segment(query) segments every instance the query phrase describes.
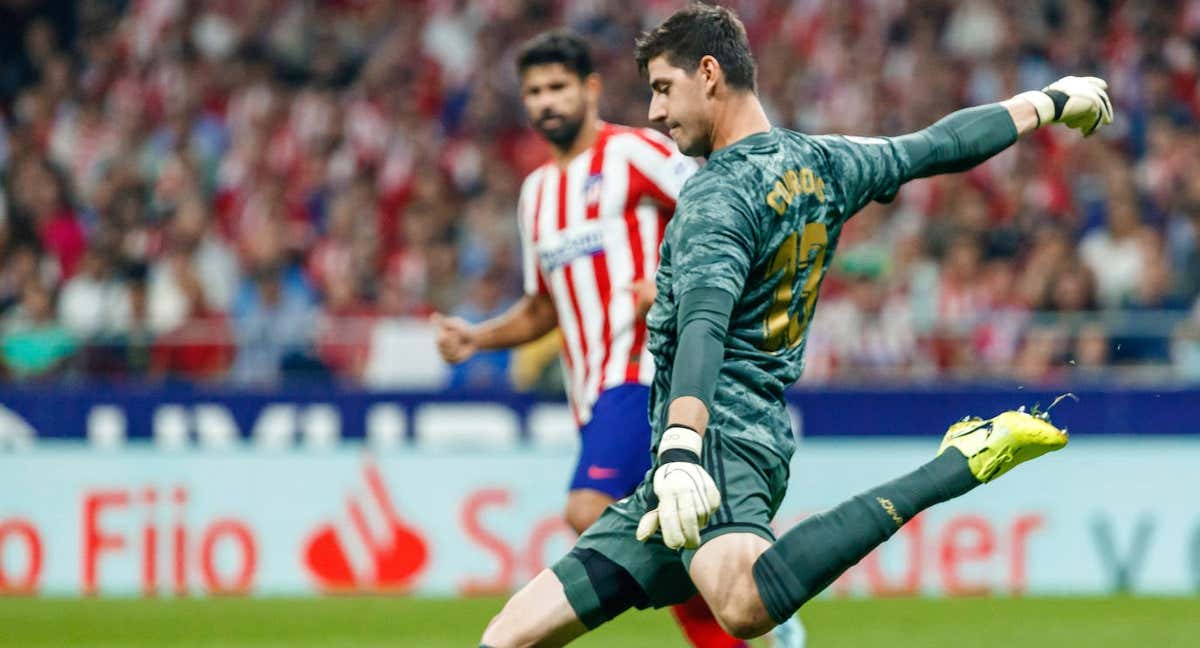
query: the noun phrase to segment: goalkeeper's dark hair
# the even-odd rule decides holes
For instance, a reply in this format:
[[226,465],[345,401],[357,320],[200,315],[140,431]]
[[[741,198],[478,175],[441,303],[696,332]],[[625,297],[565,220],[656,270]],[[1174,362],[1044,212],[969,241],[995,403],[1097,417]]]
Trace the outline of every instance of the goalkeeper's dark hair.
[[725,7],[694,4],[676,12],[655,29],[644,34],[637,40],[635,57],[640,70],[645,76],[649,61],[660,56],[665,56],[668,63],[691,73],[695,71],[704,56],[711,55],[716,59],[724,73],[727,84],[731,87],[756,92],[756,65],[745,28],[735,12]]
[[566,30],[552,30],[537,35],[521,45],[517,58],[518,73],[523,74],[530,67],[538,65],[559,63],[582,79],[592,74],[595,70],[588,44],[581,36]]

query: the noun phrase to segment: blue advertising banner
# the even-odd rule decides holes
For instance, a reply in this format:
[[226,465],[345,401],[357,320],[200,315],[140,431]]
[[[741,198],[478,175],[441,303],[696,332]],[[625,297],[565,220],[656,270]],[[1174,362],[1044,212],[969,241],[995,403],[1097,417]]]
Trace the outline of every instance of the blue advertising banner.
[[[575,432],[565,403],[519,394],[395,393],[334,389],[302,389],[243,391],[178,387],[36,388],[0,390],[0,446],[28,444],[40,439],[74,439],[109,445],[146,440],[170,446],[195,444],[221,446],[252,440],[269,446],[326,445],[342,440],[392,443],[458,442],[497,445],[551,440],[568,445]],[[968,414],[987,416],[1021,405],[1050,404],[1061,392],[1000,388],[933,387],[926,389],[811,389],[790,391],[788,397],[799,437],[938,436],[951,423]],[[1200,389],[1092,389],[1077,391],[1078,402],[1066,401],[1054,410],[1055,421],[1077,435],[1191,435],[1199,433]]]

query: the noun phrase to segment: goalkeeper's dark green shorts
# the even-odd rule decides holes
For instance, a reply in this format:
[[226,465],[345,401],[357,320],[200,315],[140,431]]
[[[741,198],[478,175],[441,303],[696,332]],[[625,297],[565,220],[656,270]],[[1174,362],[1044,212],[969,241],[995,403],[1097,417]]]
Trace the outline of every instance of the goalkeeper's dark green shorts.
[[[591,630],[630,608],[664,607],[684,602],[697,593],[686,570],[696,550],[671,550],[664,545],[659,532],[645,542],[636,540],[635,533],[640,519],[654,500],[651,470],[632,495],[609,506],[597,521],[579,539],[573,549],[550,568],[563,584],[568,599],[579,618]],[[722,502],[701,533],[701,544],[727,533],[749,532],[773,542],[776,538],[770,524],[785,495],[789,473],[788,463],[776,453],[754,442],[724,435],[718,430],[710,430],[704,437],[702,464],[712,477],[722,495]]]

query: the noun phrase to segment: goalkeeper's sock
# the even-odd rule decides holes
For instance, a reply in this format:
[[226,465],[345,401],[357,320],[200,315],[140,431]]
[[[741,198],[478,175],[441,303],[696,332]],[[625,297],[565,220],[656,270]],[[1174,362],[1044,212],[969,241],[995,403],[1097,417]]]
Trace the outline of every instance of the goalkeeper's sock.
[[766,609],[777,623],[788,619],[807,601],[821,592],[841,574],[894,534],[901,526],[926,508],[964,494],[980,484],[970,470],[967,459],[955,448],[950,448],[912,473],[866,491],[823,513],[808,517],[781,537],[758,558],[753,567],[753,574]]
[[671,611],[691,645],[696,648],[748,648],[746,643],[729,635],[719,624],[707,604],[701,596],[697,594],[686,602],[672,607]]

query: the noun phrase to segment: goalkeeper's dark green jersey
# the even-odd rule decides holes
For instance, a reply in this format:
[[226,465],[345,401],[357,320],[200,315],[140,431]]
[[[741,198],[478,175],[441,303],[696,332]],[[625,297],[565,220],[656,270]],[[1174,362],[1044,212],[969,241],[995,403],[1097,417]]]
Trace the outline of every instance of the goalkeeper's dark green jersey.
[[719,149],[683,187],[663,243],[657,281],[658,295],[648,316],[650,344],[657,365],[651,400],[651,416],[657,439],[664,426],[671,375],[678,342],[677,309],[681,296],[696,288],[716,288],[735,297],[724,345],[724,357],[711,404],[709,429],[759,442],[789,458],[795,447],[782,392],[801,376],[806,338],[823,276],[831,263],[844,221],[872,200],[889,201],[908,177],[909,157],[891,139],[806,135],[777,127]]

